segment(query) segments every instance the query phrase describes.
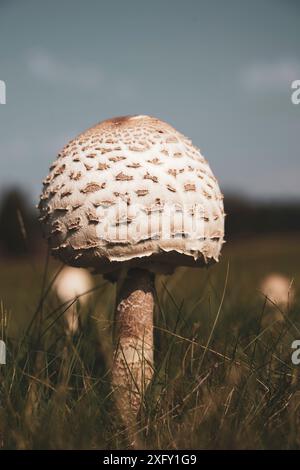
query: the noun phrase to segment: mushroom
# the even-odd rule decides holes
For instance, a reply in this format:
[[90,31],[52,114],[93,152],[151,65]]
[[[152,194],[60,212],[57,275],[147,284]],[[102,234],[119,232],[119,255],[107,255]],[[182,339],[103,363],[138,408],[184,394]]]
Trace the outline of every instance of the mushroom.
[[66,266],[60,271],[53,284],[53,289],[60,300],[63,304],[71,304],[65,312],[66,334],[72,336],[78,331],[79,325],[78,306],[82,307],[87,304],[90,296],[90,292],[93,287],[93,282],[91,276],[87,270],[78,268],[74,268]]
[[146,388],[153,376],[153,340],[154,278],[156,273],[171,273],[178,266],[202,267],[217,262],[223,242],[224,228],[223,198],[216,180],[207,162],[190,140],[166,123],[153,117],[139,115],[113,118],[102,122],[84,132],[73,140],[60,152],[45,181],[40,203],[40,219],[53,254],[71,266],[91,268],[97,273],[103,273],[108,279],[117,279],[117,295],[115,313],[115,347],[112,378],[122,417],[137,416]]
[[268,305],[272,310],[276,309],[277,313],[277,319],[282,320],[283,318],[281,314],[280,309],[287,309],[293,305],[295,294],[292,280],[282,274],[278,273],[271,273],[264,278],[261,283],[260,289],[262,293],[266,298]]

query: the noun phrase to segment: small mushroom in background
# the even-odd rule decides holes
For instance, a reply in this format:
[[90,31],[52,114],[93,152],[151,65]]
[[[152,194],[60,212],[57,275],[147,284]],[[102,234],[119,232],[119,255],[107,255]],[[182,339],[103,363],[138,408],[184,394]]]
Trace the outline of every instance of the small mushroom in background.
[[70,304],[70,307],[66,311],[64,315],[66,324],[66,333],[69,335],[73,335],[78,331],[79,325],[78,307],[86,306],[90,298],[92,289],[94,285],[92,277],[86,269],[74,268],[66,266],[60,271],[53,284],[53,289],[62,304]]
[[268,307],[271,311],[266,316],[263,322],[263,326],[267,326],[271,321],[281,321],[285,320],[281,312],[281,311],[285,311],[293,305],[295,294],[291,279],[290,279],[284,275],[277,273],[271,273],[264,278],[261,283],[260,290],[266,298]]
[[121,413],[127,421],[136,415],[140,407],[146,388],[153,376],[153,340],[154,278],[157,273],[172,273],[177,266],[203,267],[218,261],[223,242],[224,228],[223,198],[216,180],[207,162],[190,140],[166,123],[155,118],[141,115],[120,117],[104,121],[81,134],[69,143],[60,153],[45,181],[40,201],[40,219],[53,254],[71,266],[90,268],[109,279],[117,281],[115,317],[115,349],[112,374],[112,379]]
[[294,298],[294,289],[292,284],[292,280],[285,276],[277,273],[273,273],[266,276],[262,281],[260,290],[267,299],[269,304],[269,305],[278,306],[285,309],[293,304]]

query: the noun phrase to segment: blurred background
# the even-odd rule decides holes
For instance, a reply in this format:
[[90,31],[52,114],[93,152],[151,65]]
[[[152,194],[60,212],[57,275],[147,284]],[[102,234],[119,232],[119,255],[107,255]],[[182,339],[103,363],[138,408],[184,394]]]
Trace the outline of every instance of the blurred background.
[[[226,243],[221,264],[213,269],[222,276],[227,263],[231,262],[232,278],[252,269],[251,295],[255,297],[260,278],[272,271],[282,273],[292,280],[299,275],[300,196],[299,191],[300,162],[299,155],[300,108],[291,101],[291,82],[300,78],[300,4],[296,0],[210,1],[130,1],[65,0],[46,2],[35,0],[0,0],[0,79],[6,82],[6,105],[0,105],[0,302],[21,324],[25,312],[32,309],[32,296],[39,293],[46,251],[37,220],[36,208],[42,181],[61,147],[78,133],[99,121],[113,116],[132,114],[150,114],[165,120],[192,139],[209,161],[225,195],[226,223]],[[192,276],[186,269],[177,282],[187,283],[191,290],[181,289],[190,297],[199,290],[199,280],[203,274]]]
[[208,269],[179,268],[173,276],[156,276],[157,297],[154,321],[155,377],[141,414],[146,449],[210,448],[300,448],[300,369],[291,360],[292,342],[300,337],[300,160],[299,156],[300,106],[292,103],[292,82],[300,79],[300,2],[296,0],[109,0],[26,0],[0,0],[0,80],[6,84],[6,104],[0,104],[0,338],[7,344],[7,364],[0,367],[0,448],[20,449],[41,448],[123,448],[127,446],[112,398],[110,380],[115,285],[81,270],[67,270],[49,256],[38,222],[36,209],[43,180],[60,149],[74,136],[103,119],[130,114],[149,114],[166,121],[193,140],[209,162],[225,196],[226,238],[220,262]]

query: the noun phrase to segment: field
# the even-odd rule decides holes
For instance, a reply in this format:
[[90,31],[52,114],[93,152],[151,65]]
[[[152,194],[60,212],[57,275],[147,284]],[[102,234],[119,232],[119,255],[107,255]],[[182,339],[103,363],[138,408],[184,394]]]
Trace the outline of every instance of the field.
[[[62,316],[65,309],[51,291],[51,280],[59,267],[50,259],[0,260],[0,310],[3,333],[7,346],[7,365],[0,366],[0,446],[5,449],[124,449],[129,447],[133,437],[139,447],[157,449],[274,449],[300,448],[300,366],[293,365],[291,359],[293,341],[300,338],[300,251],[299,236],[274,237],[227,243],[220,263],[209,269],[196,270],[180,268],[174,276],[157,276],[156,283],[158,305],[155,314],[155,374],[153,382],[147,391],[137,427],[130,429],[123,425],[118,413],[110,385],[114,296],[114,286],[103,281],[100,276],[95,276],[95,290],[88,308],[82,312],[82,331],[70,342],[63,333]],[[272,271],[288,275],[296,292],[295,302],[283,311],[266,300],[259,289],[261,279]]]

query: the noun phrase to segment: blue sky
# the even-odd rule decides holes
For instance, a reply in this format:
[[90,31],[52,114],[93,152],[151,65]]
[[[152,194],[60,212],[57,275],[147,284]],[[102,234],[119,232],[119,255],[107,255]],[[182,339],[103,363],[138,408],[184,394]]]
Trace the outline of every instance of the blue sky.
[[165,120],[190,137],[209,161],[224,190],[237,191],[256,198],[299,198],[300,157],[299,153],[300,107],[291,103],[291,82],[300,78],[300,3],[295,0],[197,0],[129,0],[125,1],[33,0],[0,0],[0,79],[7,83],[7,104],[0,106],[0,191],[12,185],[20,186],[36,200],[42,180],[60,148],[76,134],[99,121],[116,115],[149,114]]

